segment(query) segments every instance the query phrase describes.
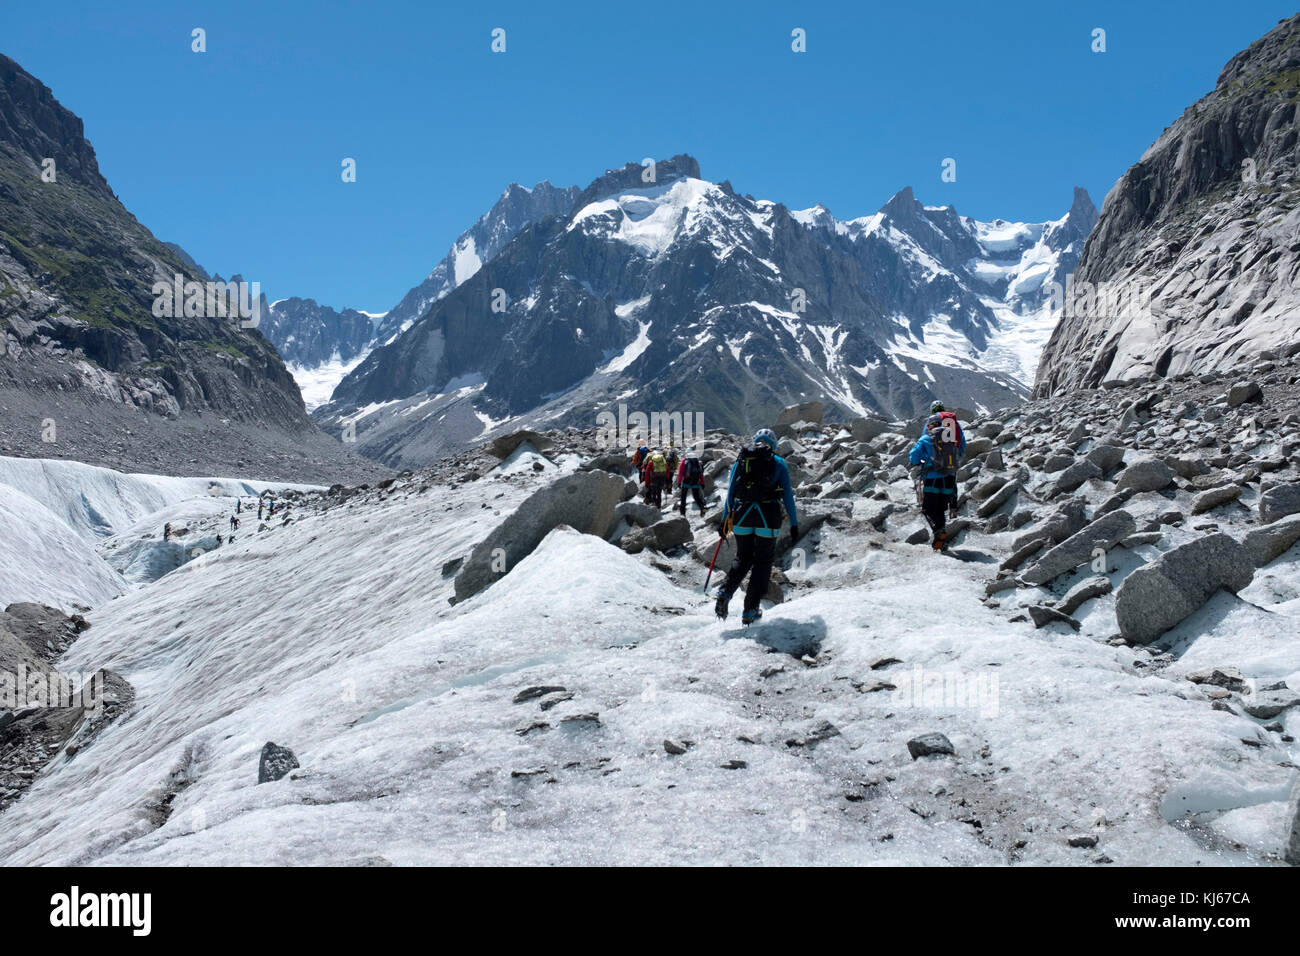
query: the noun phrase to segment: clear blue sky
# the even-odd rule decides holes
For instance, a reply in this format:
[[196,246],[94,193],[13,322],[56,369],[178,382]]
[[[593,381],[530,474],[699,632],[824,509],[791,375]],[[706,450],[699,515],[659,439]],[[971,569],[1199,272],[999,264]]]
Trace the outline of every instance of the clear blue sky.
[[[1040,221],[1063,215],[1075,184],[1088,188],[1096,204],[1166,125],[1211,88],[1225,61],[1295,10],[1274,0],[1091,3],[1013,2],[651,3],[629,2],[520,3],[292,0],[136,0],[9,3],[0,10],[0,49],[49,86],[64,105],[82,117],[104,174],[129,209],[160,238],[178,242],[209,270],[256,279],[273,299],[298,294],[332,305],[383,311],[421,279],[510,182],[579,185],[624,162],[688,151],[699,159],[704,177],[798,209],[822,201],[841,219],[871,213],[906,184],[928,205],[952,203],[964,215]],[[190,52],[192,28],[207,29],[207,53]],[[342,158],[358,160],[358,182],[341,182]],[[957,183],[940,182],[943,158],[957,159]],[[1106,29],[1107,53],[1090,52],[1093,28]],[[494,27],[507,30],[505,54],[489,51]],[[790,51],[794,27],[807,30],[807,53]]]

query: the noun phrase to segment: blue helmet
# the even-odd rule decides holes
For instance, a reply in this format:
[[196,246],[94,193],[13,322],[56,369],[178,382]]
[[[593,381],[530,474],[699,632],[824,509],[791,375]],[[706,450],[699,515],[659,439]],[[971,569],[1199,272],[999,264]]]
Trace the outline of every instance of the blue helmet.
[[753,439],[753,444],[763,443],[767,445],[772,449],[775,450],[778,442],[777,438],[772,430],[765,428],[759,430],[755,435]]

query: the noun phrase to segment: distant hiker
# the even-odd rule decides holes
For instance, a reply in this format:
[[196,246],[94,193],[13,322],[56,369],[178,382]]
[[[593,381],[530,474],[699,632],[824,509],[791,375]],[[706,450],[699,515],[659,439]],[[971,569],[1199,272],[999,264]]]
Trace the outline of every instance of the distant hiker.
[[692,495],[699,508],[701,517],[705,515],[706,509],[702,486],[703,472],[703,463],[696,453],[689,451],[677,467],[677,483],[680,490],[678,509],[681,515],[686,515],[688,490]]
[[238,519],[232,515],[229,520],[230,530],[233,531],[238,527]]
[[639,475],[643,474],[645,464],[649,456],[650,450],[645,444],[638,446],[633,455],[632,460],[633,467]]
[[172,533],[170,521],[164,524],[164,531],[163,536],[165,542],[170,540]]
[[263,499],[259,498],[258,507],[258,519],[260,522],[263,518],[264,507],[264,503]]
[[724,583],[718,591],[715,612],[722,620],[727,617],[730,599],[750,574],[745,596],[742,622],[748,625],[762,617],[760,603],[767,589],[782,521],[782,502],[789,520],[792,542],[799,539],[798,520],[788,466],[783,458],[775,454],[777,438],[770,429],[760,429],[751,444],[742,449],[731,470],[722,535],[724,539],[729,530],[735,534],[736,556]]
[[947,550],[946,517],[950,511],[955,516],[957,503],[957,487],[956,474],[965,451],[966,443],[955,417],[951,413],[941,414],[936,413],[927,424],[927,429],[908,455],[919,488],[921,510],[932,530],[932,549]]
[[237,497],[236,508],[236,514],[242,513],[242,499]]
[[650,455],[648,471],[650,476],[650,504],[660,509],[663,504],[663,493],[670,480],[666,456],[660,451],[655,451]]

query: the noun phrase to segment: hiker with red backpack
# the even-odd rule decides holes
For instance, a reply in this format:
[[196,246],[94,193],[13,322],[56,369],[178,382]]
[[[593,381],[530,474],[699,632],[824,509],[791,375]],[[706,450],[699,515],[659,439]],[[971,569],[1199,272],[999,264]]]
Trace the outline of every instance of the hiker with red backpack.
[[932,531],[932,548],[937,551],[946,551],[948,547],[946,521],[949,514],[955,516],[957,505],[957,487],[956,474],[965,451],[966,443],[955,413],[946,411],[941,402],[935,402],[931,408],[932,414],[925,424],[924,432],[908,455],[918,487],[919,502],[923,514]]
[[777,438],[770,429],[760,429],[751,444],[742,449],[731,470],[722,534],[724,540],[729,531],[735,534],[736,556],[724,583],[718,590],[715,611],[719,618],[726,619],[731,598],[749,574],[749,581],[745,595],[742,623],[750,625],[762,617],[760,603],[767,589],[783,517],[789,518],[792,541],[799,539],[798,520],[788,466],[783,458],[775,454]]
[[677,468],[676,480],[680,493],[678,507],[679,513],[684,516],[687,508],[687,493],[690,492],[699,509],[701,518],[706,514],[706,506],[703,494],[703,464],[697,453],[689,448]]

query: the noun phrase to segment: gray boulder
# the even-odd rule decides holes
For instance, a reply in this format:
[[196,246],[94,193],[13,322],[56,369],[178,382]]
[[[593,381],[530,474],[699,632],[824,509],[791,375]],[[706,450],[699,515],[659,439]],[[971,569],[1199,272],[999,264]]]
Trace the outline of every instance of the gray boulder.
[[870,441],[880,435],[892,430],[892,424],[881,419],[862,417],[856,417],[849,424],[849,429],[855,441],[862,442]]
[[619,546],[625,551],[631,554],[639,553],[647,547],[662,552],[685,544],[694,540],[689,520],[681,515],[657,522],[649,527],[637,529],[623,536]]
[[1167,487],[1174,481],[1175,475],[1173,469],[1159,459],[1146,458],[1134,462],[1126,467],[1116,483],[1117,490],[1132,489],[1136,492],[1161,490]]
[[553,441],[548,437],[532,430],[521,430],[494,439],[489,447],[490,453],[496,457],[503,460],[515,451],[519,445],[527,442],[540,452],[545,452],[553,446]]
[[1085,458],[1101,469],[1103,473],[1110,472],[1122,463],[1125,449],[1119,446],[1107,444],[1101,444],[1090,449]]
[[1096,549],[1109,550],[1123,539],[1136,531],[1135,518],[1126,510],[1117,510],[1093,521],[1082,529],[1051,549],[1019,577],[1027,584],[1034,585],[1046,584],[1062,574],[1070,572],[1093,558],[1093,553]]
[[1250,584],[1254,573],[1253,565],[1243,547],[1226,534],[1214,533],[1172,549],[1156,560],[1132,572],[1125,580],[1116,595],[1116,613],[1121,635],[1131,643],[1147,644],[1156,639],[1196,611],[1220,588],[1236,592]]
[[612,530],[615,509],[622,499],[625,481],[619,476],[603,471],[579,471],[561,478],[534,493],[512,514],[475,547],[455,578],[455,602],[460,602],[477,593],[505,574],[531,553],[549,532],[560,525],[566,525],[579,531],[604,537]]
[[1259,504],[1260,522],[1269,523],[1292,514],[1300,513],[1300,483],[1293,483],[1271,486],[1260,495]]
[[1100,575],[1096,575],[1081,582],[1069,590],[1056,608],[1064,614],[1072,615],[1078,607],[1090,599],[1110,593],[1114,587],[1107,577]]
[[1283,520],[1251,531],[1243,539],[1243,546],[1255,567],[1262,567],[1288,551],[1300,538],[1300,517]]
[[1232,385],[1229,389],[1227,397],[1228,407],[1233,408],[1249,402],[1263,402],[1263,390],[1257,381],[1243,381]]
[[1003,485],[990,497],[979,506],[977,513],[979,518],[988,518],[997,511],[1019,491],[1020,485],[1019,481],[1012,480]]
[[583,463],[579,468],[584,471],[595,470],[602,470],[619,474],[626,478],[632,475],[635,469],[629,455],[622,452],[616,451],[603,454]]
[[1277,690],[1258,691],[1243,698],[1241,704],[1244,711],[1251,716],[1260,719],[1270,719],[1277,716],[1287,709],[1300,705],[1300,693],[1285,687]]
[[626,520],[628,524],[634,527],[647,528],[662,520],[663,516],[661,510],[643,502],[630,500],[622,502],[615,507],[613,517],[613,524],[617,525],[619,521]]
[[258,784],[280,780],[290,772],[300,766],[295,754],[289,749],[268,741],[264,746],[260,754]]
[[1242,487],[1238,484],[1229,484],[1205,491],[1197,495],[1191,506],[1191,513],[1194,515],[1203,513],[1240,497]]
[[1087,459],[1083,459],[1075,462],[1065,469],[1052,484],[1048,492],[1049,496],[1054,496],[1075,491],[1085,482],[1092,478],[1100,478],[1103,474],[1103,470],[1095,463]]
[[779,414],[773,427],[774,432],[779,436],[788,435],[794,431],[794,426],[802,422],[819,425],[823,422],[824,407],[821,401],[812,401],[786,407]]
[[922,735],[907,742],[909,752],[913,760],[918,759],[923,756],[942,755],[953,755],[955,751],[953,746],[947,737],[941,733],[935,732]]

